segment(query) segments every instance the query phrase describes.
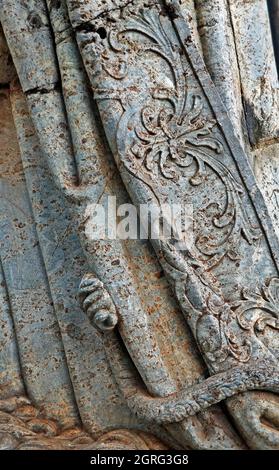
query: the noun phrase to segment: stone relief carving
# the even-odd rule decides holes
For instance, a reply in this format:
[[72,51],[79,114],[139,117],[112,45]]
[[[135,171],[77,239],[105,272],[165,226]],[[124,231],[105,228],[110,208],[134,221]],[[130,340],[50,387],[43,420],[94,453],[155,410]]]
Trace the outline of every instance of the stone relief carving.
[[[139,417],[151,422],[155,421],[160,424],[178,422],[189,416],[193,415],[214,404],[239,392],[251,389],[278,391],[277,374],[277,366],[275,362],[272,367],[268,362],[254,362],[248,366],[236,367],[225,374],[218,374],[216,380],[209,379],[194,386],[188,390],[183,390],[178,394],[169,398],[152,400],[139,391],[139,387],[135,383],[134,378],[125,381],[124,392],[130,407]],[[80,293],[82,299],[85,291],[90,292],[83,302],[83,307],[87,313],[93,325],[106,333],[112,328],[112,324],[116,314],[112,299],[109,304],[108,293],[104,290],[101,298],[100,292],[102,287],[96,279],[87,277],[81,282]],[[241,362],[249,362],[250,356],[246,350],[242,352],[235,338],[231,339],[224,333],[226,344],[223,348],[216,348],[215,354],[207,350],[210,339],[214,347],[222,338],[222,329],[218,323],[217,329],[209,309],[205,320],[201,319],[202,325],[197,327],[198,340],[200,335],[206,344],[200,348],[209,363],[223,362],[229,354]],[[250,329],[243,321],[242,316],[246,309],[254,309],[260,306],[255,301],[250,305],[241,306],[237,314],[239,323],[243,329]],[[256,322],[258,328],[263,329],[264,318],[261,323]],[[217,331],[217,338],[213,336],[215,327]],[[121,359],[121,353],[116,355]],[[112,358],[112,368],[115,359]],[[97,297],[99,306],[95,302]]]
[[[52,2],[25,5],[15,0],[2,0],[0,18],[20,83],[13,82],[10,99],[20,149],[25,181],[19,191],[28,193],[38,238],[47,275],[44,281],[49,296],[53,299],[54,321],[65,349],[64,368],[68,367],[73,388],[66,377],[64,387],[73,417],[71,426],[64,427],[56,416],[53,421],[40,412],[39,400],[26,401],[22,414],[15,407],[4,409],[3,424],[8,420],[10,432],[3,431],[3,447],[16,448],[168,448],[242,448],[262,445],[246,438],[251,425],[248,417],[233,409],[239,394],[244,391],[242,409],[250,403],[250,391],[278,392],[278,304],[279,298],[278,241],[264,201],[249,163],[224,107],[203,63],[188,21],[177,1],[119,2]],[[91,240],[86,229],[88,204],[104,203],[109,194],[118,194],[121,201],[131,201],[136,205],[153,202],[161,206],[167,201],[193,205],[195,243],[186,238],[184,250],[177,249],[176,238],[167,242],[160,240],[134,244],[117,240]],[[226,399],[228,408],[240,431],[239,436],[216,405]],[[5,284],[9,279],[9,245],[5,241],[1,255]],[[139,291],[155,270],[159,274],[157,286],[145,288],[150,297]],[[163,344],[169,336],[176,345],[175,360]],[[102,416],[101,405],[111,401],[110,410]],[[11,310],[15,304],[12,290],[8,287]],[[17,426],[22,428],[22,438],[16,439]],[[199,353],[205,362],[210,378],[200,360]],[[79,306],[75,296],[79,282]],[[42,197],[48,201],[49,207],[43,207]],[[76,417],[76,408],[80,411],[82,422]],[[159,307],[151,307],[159,296]],[[216,420],[216,426],[207,426],[211,420]],[[87,354],[85,370],[81,365]],[[127,427],[131,430],[109,432]],[[199,427],[206,431],[200,438]],[[68,228],[63,227],[63,220],[67,220]],[[152,436],[160,436],[164,444]],[[7,413],[14,414],[10,422]],[[53,231],[48,228],[54,220]]]
[[[95,57],[95,68],[90,75],[101,112],[107,112],[107,104],[112,100],[120,101],[124,111],[119,121],[115,126],[120,172],[122,167],[138,181],[142,182],[160,203],[164,202],[166,188],[169,195],[175,199],[177,195],[172,195],[173,187],[169,184],[162,189],[162,178],[174,181],[178,187],[184,175],[177,171],[179,167],[190,169],[189,184],[198,187],[206,181],[209,173],[217,176],[223,184],[225,195],[224,207],[215,206],[209,216],[212,203],[204,208],[205,216],[211,219],[209,224],[211,237],[203,233],[195,240],[194,251],[186,254],[186,260],[176,252],[174,248],[166,244],[160,247],[161,257],[167,264],[166,268],[175,283],[180,283],[179,277],[183,278],[184,284],[189,277],[192,289],[196,283],[201,306],[196,305],[188,299],[188,310],[201,308],[218,317],[221,310],[226,321],[221,316],[220,323],[226,323],[234,316],[233,311],[224,313],[230,308],[220,299],[220,290],[210,288],[211,278],[207,274],[227,256],[233,261],[239,261],[238,247],[241,236],[251,245],[261,237],[260,229],[253,226],[247,215],[240,196],[245,191],[224,162],[224,151],[221,136],[212,137],[212,128],[218,124],[208,116],[202,114],[204,97],[191,93],[184,76],[181,61],[181,51],[176,52],[178,45],[169,39],[162,18],[156,9],[143,10],[141,14],[132,13],[127,23],[108,34],[108,39],[104,40],[96,35],[97,46],[86,43],[84,48],[90,48]],[[174,83],[170,83],[169,89],[156,87],[157,83],[149,83],[142,98],[137,96],[137,106],[132,93],[125,93],[134,85],[137,93],[142,90],[137,87],[139,80],[136,74],[137,58],[152,53],[163,58],[170,67]],[[226,333],[229,352],[237,359],[246,362],[249,358],[248,350],[237,355],[233,347],[234,342]],[[139,189],[132,186],[134,179],[126,184],[131,195]],[[220,229],[222,235],[215,238],[214,228]],[[141,43],[137,38],[133,41],[132,34],[140,35]],[[192,103],[187,110],[187,93]],[[147,199],[142,189],[139,197]],[[187,289],[182,287],[178,299]],[[116,56],[115,60],[109,60],[110,54]],[[109,141],[113,134],[110,127]],[[126,78],[121,88],[119,83]],[[99,80],[103,84],[101,89],[98,84]],[[141,37],[148,38],[145,43]],[[197,274],[193,269],[194,262]],[[106,40],[108,47],[104,45]]]

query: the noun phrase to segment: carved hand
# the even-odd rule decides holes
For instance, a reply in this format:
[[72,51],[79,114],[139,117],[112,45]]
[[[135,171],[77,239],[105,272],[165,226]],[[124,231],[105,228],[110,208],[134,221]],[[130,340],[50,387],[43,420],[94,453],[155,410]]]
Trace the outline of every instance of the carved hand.
[[118,318],[115,306],[110,296],[105,288],[104,289],[103,283],[92,274],[86,274],[81,281],[79,288],[79,298],[82,308],[86,313],[91,324],[100,331],[105,332],[112,331],[118,323]]

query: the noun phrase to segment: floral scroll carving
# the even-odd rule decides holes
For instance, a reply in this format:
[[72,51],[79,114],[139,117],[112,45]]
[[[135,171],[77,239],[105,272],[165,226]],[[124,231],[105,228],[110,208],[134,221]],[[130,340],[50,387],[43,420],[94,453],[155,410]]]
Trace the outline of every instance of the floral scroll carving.
[[[235,312],[240,326],[246,330],[254,329],[257,331],[262,332],[268,326],[275,329],[279,329],[279,278],[272,278],[266,282],[266,285],[258,292],[251,293],[247,289],[243,289],[242,293],[243,299],[236,308]],[[247,318],[249,312],[253,312],[253,315]]]
[[[160,206],[169,194],[175,194],[176,201],[186,186],[193,196],[214,184],[218,185],[220,199],[203,207],[204,221],[200,226],[193,246],[182,251],[177,250],[172,242],[159,241],[154,247],[208,366],[212,374],[228,374],[231,367],[237,367],[240,374],[256,360],[260,359],[265,363],[275,364],[275,356],[258,336],[257,331],[263,329],[264,325],[278,329],[278,312],[275,292],[278,278],[271,279],[261,293],[253,293],[250,288],[239,291],[238,298],[227,298],[217,274],[220,263],[227,259],[238,266],[241,260],[240,244],[255,247],[261,242],[263,233],[258,222],[245,207],[246,188],[230,160],[229,150],[220,125],[209,105],[205,95],[196,85],[184,51],[167,16],[152,4],[149,9],[130,6],[120,22],[108,27],[109,33],[100,19],[105,34],[92,33],[95,68],[92,72],[92,85],[101,111],[107,120],[107,103],[120,103],[119,119],[111,118],[108,136],[117,152],[115,157],[125,180],[128,175],[128,189],[131,195],[140,193],[142,200],[148,200],[151,193]],[[138,73],[143,56],[147,84]],[[238,390],[254,388],[242,384]],[[231,383],[228,375],[224,382]],[[215,399],[208,399],[208,404],[213,403]],[[184,408],[183,417],[188,416]]]
[[[251,223],[242,201],[243,188],[223,161],[224,149],[222,142],[212,132],[217,123],[215,119],[209,118],[203,113],[204,107],[203,98],[199,95],[190,92],[180,53],[167,36],[159,16],[152,11],[143,10],[139,16],[133,15],[126,30],[113,31],[108,35],[107,45],[100,56],[103,71],[118,82],[128,76],[130,55],[151,53],[163,59],[171,71],[173,80],[167,79],[167,87],[157,86],[152,92],[152,98],[148,106],[145,102],[139,112],[140,122],[134,127],[134,138],[129,150],[131,155],[139,161],[132,166],[127,158],[123,162],[129,171],[133,172],[134,176],[149,184],[155,181],[159,174],[166,179],[175,181],[183,176],[179,170],[187,167],[193,172],[188,178],[190,185],[198,187],[206,181],[210,170],[222,182],[226,195],[225,206],[208,207],[207,209],[212,215],[212,227],[222,230],[222,237],[215,240],[207,236],[200,236],[195,242],[201,256],[207,261],[207,269],[213,268],[225,255],[234,260],[238,259],[237,248],[239,236],[243,236],[250,245],[261,237],[261,231]],[[96,87],[95,96],[98,100],[107,99],[118,99],[125,110],[118,129],[118,140],[123,139],[123,134],[130,112],[126,94],[118,88],[104,88]],[[132,42],[130,34],[136,34],[149,40]],[[128,49],[131,43],[137,52]]]

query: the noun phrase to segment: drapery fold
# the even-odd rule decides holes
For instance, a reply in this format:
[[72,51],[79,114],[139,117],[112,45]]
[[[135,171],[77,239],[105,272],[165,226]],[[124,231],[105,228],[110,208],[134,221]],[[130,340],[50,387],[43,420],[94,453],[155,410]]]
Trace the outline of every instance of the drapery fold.
[[13,124],[11,107],[9,103],[9,94],[6,94],[5,105],[7,109],[6,122],[8,137],[12,143],[10,148],[7,141],[6,149],[2,148],[2,155],[7,155],[1,162],[1,257],[6,286],[15,330],[11,343],[15,348],[15,338],[18,346],[19,361],[27,392],[30,397],[50,414],[63,417],[68,416],[70,421],[75,413],[73,399],[59,330],[53,308],[52,299],[50,294],[34,223],[32,211],[25,183],[25,176],[20,157],[15,130]]
[[0,339],[1,343],[0,360],[0,399],[4,399],[10,396],[24,394],[24,383],[21,374],[18,351],[16,341],[15,333],[11,313],[11,308],[6,287],[6,283],[1,263],[0,268]]

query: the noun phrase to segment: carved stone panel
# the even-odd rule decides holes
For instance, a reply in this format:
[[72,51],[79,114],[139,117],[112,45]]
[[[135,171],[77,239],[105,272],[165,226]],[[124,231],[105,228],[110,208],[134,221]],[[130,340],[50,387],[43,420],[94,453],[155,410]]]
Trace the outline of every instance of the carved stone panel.
[[[1,74],[0,201],[0,448],[118,449],[231,449],[278,448],[278,405],[279,253],[277,217],[277,140],[276,121],[277,80],[272,49],[257,61],[260,73],[268,60],[271,68],[255,102],[254,120],[250,120],[243,102],[251,100],[252,87],[260,85],[252,71],[257,59],[251,57],[251,39],[245,28],[260,9],[260,0],[240,17],[234,2],[190,2],[171,0],[83,0],[43,1],[0,0],[0,19],[3,30],[0,45]],[[189,209],[192,225],[183,232],[183,243],[174,229],[170,238],[120,239],[116,237],[91,237],[92,215],[99,204],[107,211],[113,196],[116,210],[133,206],[135,216],[142,206],[159,208],[159,224],[166,223],[163,207],[168,204]],[[253,34],[271,36],[266,8],[264,25],[259,33],[255,20]],[[224,38],[224,55],[216,61],[216,43],[221,47]],[[267,103],[268,88],[272,82],[273,102]],[[242,34],[247,42],[235,42]]]

